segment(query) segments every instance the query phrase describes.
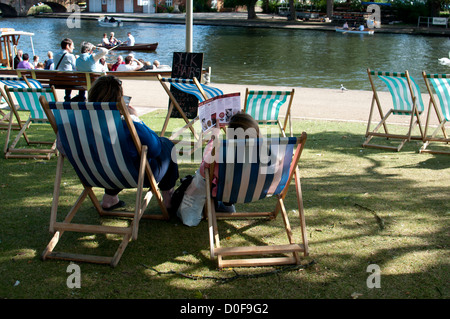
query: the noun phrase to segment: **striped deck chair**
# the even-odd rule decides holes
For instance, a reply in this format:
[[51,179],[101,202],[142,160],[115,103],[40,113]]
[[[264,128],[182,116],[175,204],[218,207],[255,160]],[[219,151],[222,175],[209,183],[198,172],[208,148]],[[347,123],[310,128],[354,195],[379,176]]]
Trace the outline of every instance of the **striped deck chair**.
[[[410,77],[408,71],[404,73],[390,72],[380,72],[367,70],[373,93],[370,112],[365,136],[366,138],[362,146],[368,147],[395,150],[399,152],[406,142],[413,140],[423,140],[423,130],[420,119],[420,115],[424,111],[424,107],[421,94],[420,89],[414,79]],[[384,115],[373,78],[372,76],[376,76],[387,86],[392,98],[393,107]],[[409,125],[407,133],[403,134],[393,134],[389,132],[387,121],[390,115],[401,115],[410,117]],[[400,143],[395,146],[389,145],[371,144],[369,143],[373,137],[381,137],[389,139],[399,139]],[[371,125],[375,104],[378,110],[380,118],[380,122],[372,130]],[[413,130],[417,125],[420,132],[420,136],[412,135]],[[384,133],[377,131],[383,126]]]
[[[283,137],[286,137],[286,130],[289,123],[289,135],[292,136],[291,117],[290,111],[294,96],[295,90],[289,91],[254,91],[247,88],[244,106],[244,111],[252,116],[259,124],[268,125],[278,124]],[[283,124],[282,125],[279,119],[280,108],[287,102],[288,102]]]
[[[431,142],[437,142],[449,144],[450,142],[450,138],[446,131],[445,125],[450,121],[450,74],[428,74],[423,71],[423,75],[430,98],[424,133],[424,143],[419,152],[425,152],[443,154],[450,154],[450,150],[443,149],[437,150],[439,149],[432,150],[428,148]],[[439,124],[438,126],[431,135],[427,135],[428,131],[429,123],[432,111],[432,105]],[[436,101],[432,89],[429,83],[430,81],[439,100],[439,107]],[[441,137],[438,136],[439,131],[443,131]]]
[[[0,77],[0,83],[9,87],[21,87],[23,88],[30,87],[38,88],[43,87],[39,81],[32,79],[28,79],[25,77]],[[6,94],[0,86],[1,101],[0,104],[0,129],[8,129],[9,121],[12,115],[11,110],[8,103]],[[13,125],[13,129],[19,129],[18,124],[14,123]]]
[[[31,123],[35,123],[48,124],[49,122],[39,102],[39,98],[42,94],[50,101],[56,101],[56,93],[54,87],[48,88],[12,88],[5,85],[4,89],[8,103],[14,117],[9,123],[4,149],[5,158],[26,158],[49,159],[58,153],[56,147],[56,139],[39,141],[30,139],[27,132],[30,133]],[[15,117],[20,129],[13,141],[10,144],[10,139],[12,131],[12,125]],[[29,112],[29,116],[24,125],[20,117],[19,111],[24,111]],[[22,136],[27,145],[23,147],[16,147]],[[36,145],[48,146],[46,147],[32,147]],[[15,105],[15,100],[17,103],[17,108]]]
[[179,113],[180,113],[186,124],[184,127],[172,134],[169,138],[176,143],[180,141],[175,140],[185,129],[190,129],[196,141],[199,141],[200,137],[194,128],[194,125],[199,119],[197,115],[191,122],[188,118],[178,102],[171,92],[169,87],[165,83],[169,83],[181,91],[193,95],[201,102],[214,97],[217,96],[223,95],[223,92],[219,89],[209,86],[200,83],[197,78],[192,79],[170,78],[163,78],[158,74],[158,79],[168,95],[171,102],[168,111],[163,127],[161,131],[161,136],[164,136],[174,106]]
[[[47,102],[42,96],[40,100],[63,149],[57,163],[50,223],[50,232],[55,234],[42,254],[42,259],[61,259],[106,264],[116,266],[131,239],[136,240],[138,235],[138,229],[141,218],[167,220],[169,215],[163,203],[161,194],[147,159],[147,146],[141,144],[134,125],[123,99],[119,103],[81,102]],[[112,257],[52,251],[65,231],[100,234],[113,234],[123,237],[118,249]],[[79,178],[83,187],[83,191],[65,218],[62,222],[57,222],[57,213],[59,205],[60,186],[63,172],[62,168],[65,158],[69,161]],[[104,211],[92,188],[99,187],[103,189],[136,189],[136,204],[134,212],[118,211]],[[132,219],[128,227],[79,224],[72,222],[82,203],[88,195],[100,216],[109,216],[128,217]],[[135,166],[134,158],[123,156],[122,149],[127,148],[129,143],[123,121],[125,121],[130,132],[140,158],[139,168]],[[149,214],[144,212],[148,206],[154,194],[162,213]],[[144,188],[150,187],[147,193]]]
[[[305,256],[308,255],[308,244],[307,240],[301,188],[298,169],[298,164],[307,136],[304,131],[300,137],[290,137],[259,139],[235,140],[223,140],[221,145],[217,147],[215,161],[211,167],[205,171],[205,176],[210,176],[209,182],[206,183],[206,208],[208,220],[211,260],[217,257],[219,267],[281,265],[279,264],[300,264],[299,252],[303,252]],[[281,212],[288,241],[288,244],[276,245],[221,247],[217,217],[229,218],[260,217],[276,218],[278,212]],[[216,199],[228,203],[249,203],[261,200],[271,196],[276,197],[276,203],[273,211],[265,212],[216,213],[211,193],[212,173],[215,165],[219,165],[217,181],[217,192]],[[295,175],[296,190],[300,228],[300,239],[303,244],[297,244],[286,212],[285,199],[290,183]],[[224,257],[249,256],[249,258],[236,258],[224,260]],[[254,255],[273,255],[285,255],[260,258]],[[250,236],[250,230],[246,229],[246,236]]]

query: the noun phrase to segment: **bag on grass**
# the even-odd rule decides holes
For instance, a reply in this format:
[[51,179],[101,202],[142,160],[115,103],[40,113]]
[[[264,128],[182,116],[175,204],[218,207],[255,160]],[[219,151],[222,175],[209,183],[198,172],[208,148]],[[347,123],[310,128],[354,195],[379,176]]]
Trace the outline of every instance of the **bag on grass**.
[[184,195],[178,210],[177,215],[182,221],[184,225],[191,226],[197,226],[200,222],[202,218],[202,213],[206,197],[205,191],[206,187],[206,182],[199,172],[199,170],[197,170],[195,175],[190,184],[184,193]]

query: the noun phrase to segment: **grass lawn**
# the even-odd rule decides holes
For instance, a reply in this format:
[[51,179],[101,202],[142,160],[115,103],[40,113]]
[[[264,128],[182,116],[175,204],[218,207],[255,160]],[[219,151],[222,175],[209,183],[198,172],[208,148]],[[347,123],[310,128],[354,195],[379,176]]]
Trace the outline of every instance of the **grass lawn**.
[[[69,262],[51,260],[42,262],[40,256],[51,237],[48,228],[56,164],[56,160],[17,160],[0,158],[1,179],[0,184],[0,298],[179,298],[184,299],[215,298],[275,298],[279,299],[316,298],[372,299],[379,298],[449,298],[449,280],[450,156],[417,153],[421,143],[410,142],[399,152],[361,148],[366,124],[317,121],[294,121],[295,134],[307,131],[308,138],[300,164],[301,177],[310,255],[302,259],[302,267],[260,267],[217,270],[215,261],[209,260],[209,243],[206,220],[193,228],[186,227],[176,218],[166,221],[141,221],[138,240],[130,243],[117,267],[80,263],[81,289],[70,289],[67,285]],[[264,240],[276,242],[284,238],[281,217],[274,221],[220,221],[223,245],[248,240],[254,244]],[[121,239],[112,236],[66,233],[57,247],[106,255],[114,253]],[[82,190],[70,165],[66,161],[60,202],[68,209]],[[114,225],[126,223],[124,219],[99,218],[89,200],[85,201],[77,221]],[[372,273],[367,271],[368,265],[377,265],[381,272],[380,288],[369,288],[366,281]],[[142,116],[143,120],[157,131],[162,125],[164,114],[156,112]],[[293,184],[285,203],[294,226],[299,225],[294,214],[296,202]],[[198,163],[180,163],[180,176],[191,174],[198,168]],[[133,194],[125,190],[120,197],[132,205]],[[52,136],[49,127],[33,132],[37,135]],[[2,149],[6,133],[1,131],[0,138]],[[270,198],[263,206],[274,205]],[[62,211],[60,219],[67,213]]]

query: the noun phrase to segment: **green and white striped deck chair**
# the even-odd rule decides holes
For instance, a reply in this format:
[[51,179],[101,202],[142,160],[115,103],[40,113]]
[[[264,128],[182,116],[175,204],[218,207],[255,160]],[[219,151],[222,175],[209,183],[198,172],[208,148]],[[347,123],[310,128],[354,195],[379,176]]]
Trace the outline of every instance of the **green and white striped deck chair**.
[[[211,259],[217,258],[219,267],[256,266],[263,266],[289,264],[300,264],[299,252],[308,255],[308,246],[298,165],[307,137],[304,131],[300,137],[290,137],[247,139],[230,139],[222,140],[216,148],[215,161],[210,167],[205,169],[205,176],[209,176],[206,183],[206,209],[208,220]],[[262,238],[269,236],[260,230],[253,229],[248,225],[244,227],[245,233],[242,238],[226,240],[226,247],[222,246],[219,237],[219,229],[216,217],[231,218],[235,217],[244,218],[267,217],[274,223],[279,212],[282,216],[283,222],[279,227],[281,233],[285,231],[287,236],[285,243],[273,244],[277,239],[271,238],[269,243]],[[218,171],[216,200],[228,203],[236,203],[247,207],[246,212],[228,213],[216,213],[211,188],[214,171]],[[298,214],[295,219],[297,233],[291,226],[285,206],[285,200],[291,181],[295,181],[296,199]],[[255,242],[262,242],[257,246],[243,246],[240,242],[245,245],[245,238]],[[259,206],[266,210],[262,212],[254,207],[259,200],[265,200]],[[251,203],[253,210],[248,210]],[[218,170],[214,169],[218,164]],[[272,201],[267,197],[272,197]]]
[[[42,95],[49,101],[56,101],[56,93],[54,88],[12,88],[5,85],[4,90],[6,93],[7,100],[14,116],[9,123],[4,149],[5,158],[26,158],[49,159],[53,155],[57,154],[56,141],[54,138],[50,141],[46,140],[43,141],[31,140],[26,132],[32,127],[31,123],[50,124],[38,98]],[[13,141],[10,144],[10,139],[12,131],[12,125],[15,117],[20,129]],[[24,125],[20,118],[19,111],[29,112],[29,116]],[[17,147],[18,142],[21,141],[22,136],[27,145],[21,148]],[[46,148],[42,147],[33,147],[38,144],[47,146]],[[38,134],[37,130],[33,130],[33,134]],[[48,126],[49,130],[52,127]],[[17,106],[15,104],[16,100]]]
[[[291,117],[290,111],[295,91],[293,88],[292,91],[261,91],[249,90],[247,87],[244,106],[244,112],[250,114],[261,125],[271,125],[278,124],[282,136],[286,137],[286,130],[289,123],[289,136],[292,136]],[[288,102],[283,124],[282,125],[279,119],[280,111],[281,107]]]
[[[9,87],[24,87],[22,88],[31,87],[43,87],[39,81],[32,79],[28,79],[25,77],[0,77],[0,83]],[[12,113],[8,103],[6,94],[0,86],[1,101],[0,102],[0,129],[8,129],[9,124],[9,120],[11,117]],[[14,122],[13,127],[15,129],[19,129],[18,125]]]
[[[450,138],[446,131],[445,125],[450,121],[450,74],[429,74],[422,72],[430,98],[424,132],[424,143],[419,152],[425,152],[443,154],[450,154],[450,149],[433,149],[435,150],[427,149],[431,142],[438,142],[448,144],[450,143]],[[432,105],[439,124],[432,134],[428,135],[429,124],[432,113]],[[432,85],[435,93],[439,101],[439,106],[436,101],[431,86],[429,85],[430,81]],[[442,131],[442,135],[438,135],[439,131]]]
[[[424,107],[419,87],[413,78],[409,76],[408,70],[403,73],[393,72],[384,72],[372,71],[369,69],[367,70],[373,93],[370,112],[366,132],[366,139],[362,146],[367,147],[396,150],[400,151],[404,144],[412,139],[415,140],[423,140],[423,131],[420,119],[420,114],[424,111]],[[393,134],[389,132],[387,119],[392,115],[401,115],[410,117],[408,131],[404,134]],[[387,87],[390,93],[392,100],[392,106],[385,115],[378,95],[373,76],[377,76]],[[373,137],[381,137],[389,139],[399,139],[400,143],[395,146],[390,145],[372,144],[369,143]],[[372,129],[371,124],[375,106],[377,107],[380,118],[380,122]],[[412,135],[413,130],[417,124],[420,132],[420,136],[416,135]],[[385,132],[379,132],[379,128],[383,128]]]

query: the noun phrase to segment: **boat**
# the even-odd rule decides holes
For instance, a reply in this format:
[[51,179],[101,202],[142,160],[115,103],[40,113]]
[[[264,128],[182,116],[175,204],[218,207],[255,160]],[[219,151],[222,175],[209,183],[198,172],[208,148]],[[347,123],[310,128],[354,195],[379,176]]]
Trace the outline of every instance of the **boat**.
[[374,30],[368,29],[361,30],[353,29],[335,28],[336,32],[346,33],[357,34],[367,34],[372,35],[374,34]]
[[0,67],[5,68],[12,69],[14,65],[13,61],[14,57],[17,53],[17,49],[20,38],[24,36],[30,36],[32,54],[35,55],[33,41],[32,37],[35,35],[32,32],[18,31],[12,28],[0,28]]
[[123,26],[123,22],[121,20],[111,17],[113,18],[109,18],[106,16],[104,17],[102,17],[98,18],[98,23],[100,26],[107,27],[119,27]]
[[[113,47],[109,47],[110,51],[111,50],[115,50],[132,51],[153,51],[157,49],[158,43],[136,43],[135,45],[131,46],[124,44],[125,45],[120,45]],[[107,48],[108,48],[108,47],[104,46]]]

